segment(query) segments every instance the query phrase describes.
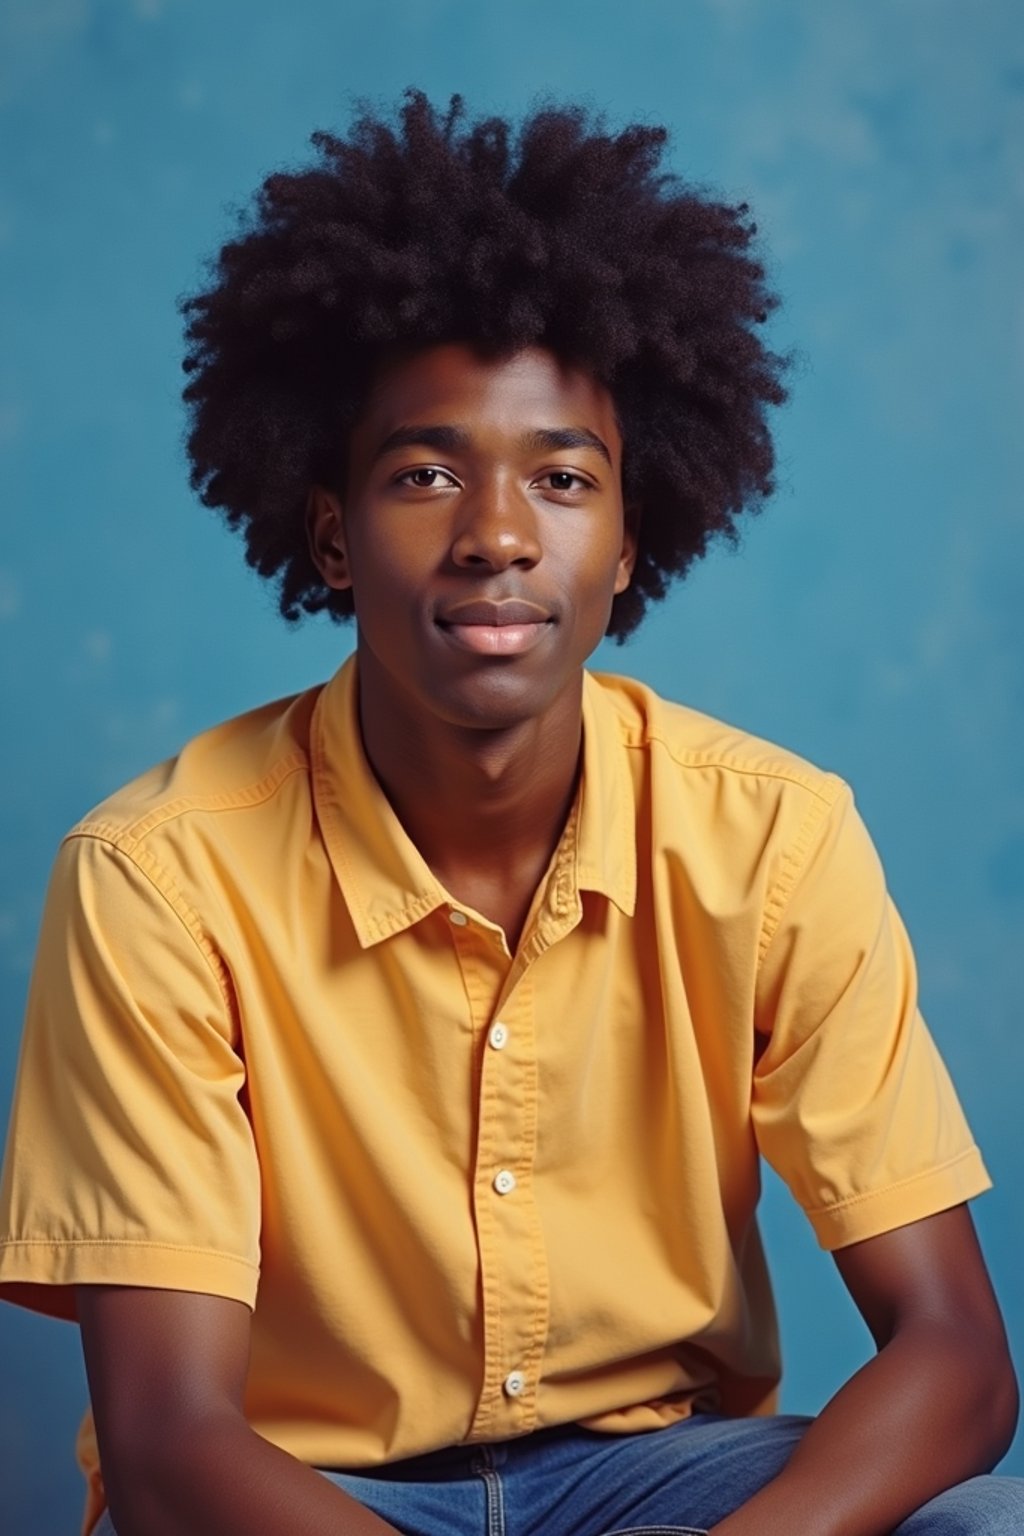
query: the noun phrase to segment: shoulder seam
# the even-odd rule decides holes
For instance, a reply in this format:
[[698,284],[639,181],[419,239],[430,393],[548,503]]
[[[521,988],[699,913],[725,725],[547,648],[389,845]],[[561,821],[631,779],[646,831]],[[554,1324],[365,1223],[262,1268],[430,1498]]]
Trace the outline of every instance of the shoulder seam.
[[624,735],[624,745],[629,749],[640,749],[649,744],[656,744],[662,747],[673,762],[681,768],[720,768],[748,776],[781,780],[803,788],[829,808],[836,803],[847,786],[840,776],[823,769],[814,774],[805,772],[780,761],[759,766],[742,762],[723,754],[702,753],[695,751],[680,752],[662,735],[656,732],[633,733],[627,729]]
[[820,827],[826,823],[835,807],[844,796],[852,801],[852,791],[844,781],[832,775],[837,788],[836,793],[830,801],[820,798],[811,802],[792,842],[781,855],[779,871],[774,884],[766,896],[761,931],[758,944],[757,969],[758,974],[804,868],[813,840]]
[[255,807],[270,799],[287,779],[297,772],[311,765],[306,752],[293,752],[261,779],[239,789],[203,795],[178,796],[145,815],[122,826],[90,813],[72,828],[68,836],[83,834],[97,836],[112,843],[125,853],[129,852],[155,829],[178,817],[194,811],[228,811]]
[[135,846],[126,847],[117,838],[97,829],[81,825],[67,834],[65,844],[75,838],[88,838],[112,848],[141,874],[171,909],[203,957],[216,982],[224,1000],[230,1018],[234,1016],[234,999],[226,968],[209,939],[197,914],[185,900],[173,878],[153,856],[147,848]]

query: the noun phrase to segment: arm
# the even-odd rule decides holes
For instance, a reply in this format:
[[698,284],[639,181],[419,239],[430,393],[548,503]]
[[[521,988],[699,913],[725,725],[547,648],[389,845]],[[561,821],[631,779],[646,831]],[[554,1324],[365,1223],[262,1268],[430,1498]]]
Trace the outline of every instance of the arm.
[[250,1313],[242,1303],[216,1296],[166,1290],[79,1285],[76,1298],[105,1485],[118,1536],[282,1536],[397,1536],[391,1527],[311,1469],[255,1433],[244,1418],[242,1403],[249,1353]]
[[834,1256],[843,1279],[877,1344],[879,1353],[840,1390],[809,1429],[784,1471],[744,1506],[713,1528],[712,1536],[887,1536],[907,1515],[950,1486],[992,1468],[1007,1449],[1016,1423],[1017,1391],[1002,1321],[967,1208],[960,1206],[837,1251]]

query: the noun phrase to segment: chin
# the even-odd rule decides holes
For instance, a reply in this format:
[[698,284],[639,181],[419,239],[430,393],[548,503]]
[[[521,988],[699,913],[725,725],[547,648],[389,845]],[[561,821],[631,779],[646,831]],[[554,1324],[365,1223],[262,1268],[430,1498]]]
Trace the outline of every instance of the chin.
[[506,730],[540,717],[549,709],[562,689],[553,686],[550,676],[540,679],[513,676],[512,668],[496,668],[490,668],[490,675],[467,678],[430,696],[430,702],[435,712],[451,725],[473,730]]

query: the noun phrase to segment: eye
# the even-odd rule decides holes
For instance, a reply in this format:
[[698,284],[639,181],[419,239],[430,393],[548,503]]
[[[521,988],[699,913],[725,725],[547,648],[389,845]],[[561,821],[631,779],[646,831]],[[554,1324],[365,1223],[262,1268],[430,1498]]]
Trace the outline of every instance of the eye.
[[420,466],[402,473],[396,477],[396,484],[405,485],[418,489],[430,489],[435,488],[444,481],[453,486],[457,484],[453,476],[441,469],[433,466]]
[[567,470],[556,470],[547,472],[541,477],[541,481],[547,481],[551,489],[558,492],[569,493],[580,490],[593,489],[591,482],[575,472]]

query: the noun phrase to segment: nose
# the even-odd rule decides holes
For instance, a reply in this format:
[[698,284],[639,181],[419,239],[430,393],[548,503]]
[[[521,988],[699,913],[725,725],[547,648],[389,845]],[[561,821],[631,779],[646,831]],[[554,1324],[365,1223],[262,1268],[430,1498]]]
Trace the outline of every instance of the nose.
[[527,496],[513,486],[491,483],[479,488],[477,494],[462,499],[459,522],[451,548],[452,561],[459,567],[500,571],[515,565],[531,567],[541,559],[541,548],[536,514]]

